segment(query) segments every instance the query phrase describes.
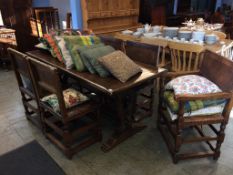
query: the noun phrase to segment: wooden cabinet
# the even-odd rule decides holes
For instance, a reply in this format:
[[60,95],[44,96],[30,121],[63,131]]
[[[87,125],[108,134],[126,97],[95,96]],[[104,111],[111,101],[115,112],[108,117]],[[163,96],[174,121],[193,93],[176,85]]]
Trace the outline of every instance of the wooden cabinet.
[[34,45],[37,41],[37,38],[34,37],[30,34],[32,34],[32,30],[30,24],[30,19],[32,16],[32,0],[0,0],[0,10],[1,10],[5,26],[13,29],[16,31],[15,36],[16,34],[17,46],[18,50],[24,52],[33,49]]
[[86,29],[91,29],[97,34],[107,33],[111,33],[127,29],[135,28],[139,26],[138,20],[139,12],[139,0],[81,0],[82,9],[83,23],[83,28]]

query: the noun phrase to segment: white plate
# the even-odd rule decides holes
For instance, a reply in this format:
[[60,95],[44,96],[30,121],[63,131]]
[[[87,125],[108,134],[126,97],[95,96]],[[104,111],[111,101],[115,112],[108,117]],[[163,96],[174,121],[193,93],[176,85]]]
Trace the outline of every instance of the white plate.
[[126,31],[122,31],[122,34],[129,35],[133,34],[133,31],[129,30],[124,30]]

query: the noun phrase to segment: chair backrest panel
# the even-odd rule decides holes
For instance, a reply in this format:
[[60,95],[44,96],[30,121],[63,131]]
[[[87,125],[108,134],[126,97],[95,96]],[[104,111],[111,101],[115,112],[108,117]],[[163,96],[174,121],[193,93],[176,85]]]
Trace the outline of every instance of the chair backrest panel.
[[223,46],[221,50],[221,53],[220,54],[225,57],[231,60],[233,60],[233,41],[232,43],[226,46]]
[[20,87],[26,88],[31,91],[34,91],[32,86],[32,82],[30,73],[27,58],[26,60],[26,55],[11,48],[8,48],[8,50],[12,63],[12,64],[15,74],[19,87],[22,88]]
[[125,45],[125,48],[127,56],[131,58],[132,60],[140,62],[154,67],[157,68],[158,63],[158,59],[159,47],[154,45],[141,43],[137,42],[127,41]]
[[165,58],[166,54],[166,49],[168,45],[168,41],[165,39],[159,38],[155,38],[151,39],[151,38],[142,37],[141,40],[142,44],[143,43],[154,45],[158,47],[159,47],[158,53],[157,55],[158,63],[158,67],[162,67],[165,66],[166,62]]
[[224,91],[233,91],[233,62],[221,56],[220,55],[207,50],[208,51],[205,51],[201,67],[200,66],[200,71],[202,75],[212,81],[216,84]]
[[104,44],[112,46],[114,49],[123,51],[124,53],[124,41],[120,39],[114,38],[115,37],[100,35],[102,36],[99,36],[101,40]]
[[65,107],[64,98],[62,92],[62,88],[61,86],[59,73],[57,69],[51,66],[34,59],[30,57],[28,57],[29,60],[30,70],[33,76],[33,80],[35,85],[38,98],[40,99],[45,96],[45,93],[43,92],[49,92],[49,94],[54,94],[57,96],[60,109],[62,116],[65,117],[67,116],[67,111]]
[[200,45],[196,44],[182,43],[173,41],[169,41],[168,45],[171,53],[172,65],[172,71],[179,72],[191,71],[195,71],[198,70],[202,60],[201,53],[204,49],[204,47]]

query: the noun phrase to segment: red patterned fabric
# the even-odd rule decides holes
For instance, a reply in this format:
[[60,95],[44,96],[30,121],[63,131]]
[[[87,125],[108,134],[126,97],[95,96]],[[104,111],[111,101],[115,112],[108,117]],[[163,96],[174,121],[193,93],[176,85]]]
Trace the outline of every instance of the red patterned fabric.
[[54,55],[54,57],[55,55],[57,59],[61,62],[63,62],[62,56],[60,52],[59,48],[55,40],[52,36],[48,34],[44,34],[44,39],[46,39],[50,46],[53,51]]

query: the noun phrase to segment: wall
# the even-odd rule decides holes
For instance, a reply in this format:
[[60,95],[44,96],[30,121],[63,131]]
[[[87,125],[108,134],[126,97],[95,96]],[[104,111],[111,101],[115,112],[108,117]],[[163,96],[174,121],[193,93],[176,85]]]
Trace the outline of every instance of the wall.
[[57,8],[58,8],[60,21],[60,24],[62,24],[61,20],[62,21],[66,21],[66,14],[69,12],[71,12],[70,7],[70,1],[68,0],[49,0],[49,6],[51,6]]
[[231,5],[232,10],[233,8],[233,1],[231,0],[222,0],[222,4],[223,3],[230,5]]
[[63,23],[61,22],[66,20],[66,14],[69,12],[73,13],[72,14],[72,19],[73,17],[72,24],[73,28],[82,28],[82,18],[81,9],[80,0],[33,0],[33,6],[35,7],[52,6],[59,9],[60,24],[61,24]]

